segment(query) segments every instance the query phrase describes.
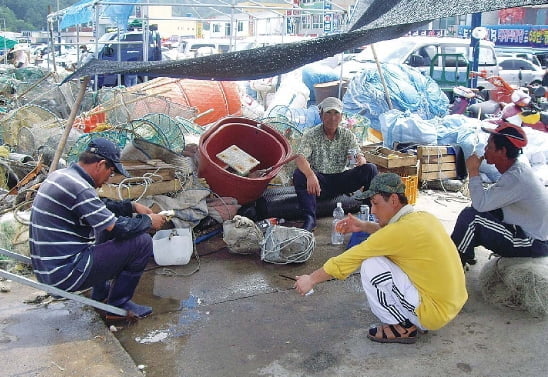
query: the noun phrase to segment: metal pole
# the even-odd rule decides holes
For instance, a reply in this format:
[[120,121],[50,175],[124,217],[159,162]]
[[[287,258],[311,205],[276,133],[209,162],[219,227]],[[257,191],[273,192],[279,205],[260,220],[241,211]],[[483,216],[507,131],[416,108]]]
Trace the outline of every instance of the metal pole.
[[[472,49],[473,53],[473,57],[471,71],[477,72],[479,65],[479,61],[480,43],[479,39],[475,38],[471,34],[471,43],[470,45]],[[471,21],[471,30],[474,30],[475,27],[481,26],[481,17],[482,19],[481,13],[473,13]],[[469,88],[477,88],[477,82],[478,78],[475,76],[469,78]]]
[[6,39],[6,24],[5,19],[2,19],[3,23],[3,41],[4,47],[3,45],[4,64],[7,64],[7,53],[6,48],[7,50]]

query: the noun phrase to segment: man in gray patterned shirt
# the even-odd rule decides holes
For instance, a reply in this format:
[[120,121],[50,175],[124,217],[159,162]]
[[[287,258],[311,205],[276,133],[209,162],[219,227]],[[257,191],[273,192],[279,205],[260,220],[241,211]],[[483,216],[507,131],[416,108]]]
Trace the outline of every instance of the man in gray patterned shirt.
[[[307,130],[302,137],[297,152],[299,156],[296,160],[297,168],[293,175],[293,182],[297,195],[299,206],[304,218],[303,229],[314,231],[316,224],[316,198],[333,198],[341,194],[354,192],[359,189],[368,190],[371,181],[378,172],[376,165],[366,162],[364,155],[360,151],[360,146],[354,134],[349,130],[340,126],[342,119],[342,103],[337,97],[327,97],[319,105],[322,124]],[[345,170],[347,163],[347,154],[350,149],[358,151],[356,158],[356,167]]]

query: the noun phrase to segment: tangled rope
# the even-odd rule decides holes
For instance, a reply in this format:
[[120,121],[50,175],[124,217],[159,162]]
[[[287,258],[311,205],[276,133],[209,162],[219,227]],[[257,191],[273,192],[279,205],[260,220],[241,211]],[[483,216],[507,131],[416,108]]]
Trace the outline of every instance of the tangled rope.
[[261,260],[271,263],[276,264],[303,263],[309,259],[315,247],[315,239],[313,233],[307,231],[299,228],[279,226],[275,225],[268,228],[261,246]]

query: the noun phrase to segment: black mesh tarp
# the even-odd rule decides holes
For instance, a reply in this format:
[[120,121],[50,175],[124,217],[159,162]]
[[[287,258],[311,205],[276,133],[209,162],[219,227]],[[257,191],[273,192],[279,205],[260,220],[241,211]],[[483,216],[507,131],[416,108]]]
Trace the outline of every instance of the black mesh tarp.
[[351,48],[398,37],[434,19],[458,15],[490,11],[514,7],[547,4],[548,0],[459,0],[458,2],[445,0],[375,0],[368,2],[364,1],[361,9],[349,32],[321,37],[300,42],[283,44],[198,58],[173,61],[147,62],[119,62],[92,60],[69,76],[64,81],[99,74],[115,74],[134,73],[145,74],[151,77],[164,77],[235,81],[265,78],[288,72],[306,64],[326,58]]

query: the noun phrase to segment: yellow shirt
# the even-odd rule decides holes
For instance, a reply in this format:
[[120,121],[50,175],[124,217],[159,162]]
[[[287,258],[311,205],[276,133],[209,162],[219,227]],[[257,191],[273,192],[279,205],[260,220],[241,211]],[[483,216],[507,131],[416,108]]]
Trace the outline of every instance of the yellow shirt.
[[323,267],[328,274],[338,279],[345,279],[360,267],[362,262],[369,257],[380,256],[385,256],[400,267],[407,275],[418,291],[420,296],[420,302],[415,312],[421,323],[426,329],[435,330],[444,326],[456,316],[468,298],[465,283],[464,273],[458,253],[454,244],[437,218],[426,212],[412,212],[403,216],[395,222],[387,225],[371,235],[367,240],[351,248],[338,256],[329,259]]

